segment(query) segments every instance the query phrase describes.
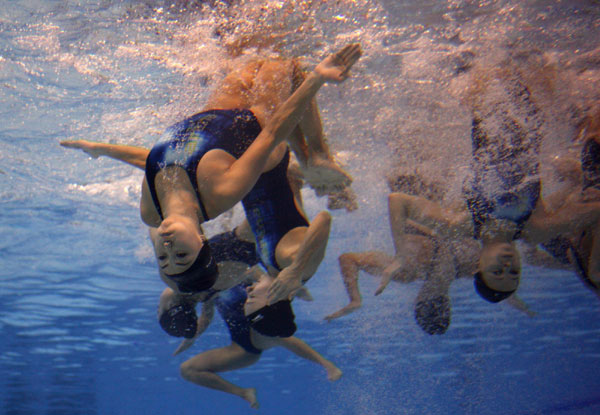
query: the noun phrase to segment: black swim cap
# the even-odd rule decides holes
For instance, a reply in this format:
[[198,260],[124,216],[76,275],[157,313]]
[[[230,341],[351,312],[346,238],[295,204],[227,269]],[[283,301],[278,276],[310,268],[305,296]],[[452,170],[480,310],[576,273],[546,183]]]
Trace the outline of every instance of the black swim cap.
[[160,317],[159,322],[164,331],[170,335],[176,337],[194,338],[197,330],[197,315],[194,307],[188,304],[179,304],[163,312]]
[[281,337],[285,338],[293,335],[297,329],[295,322],[295,316],[291,307],[291,302],[288,300],[282,300],[272,305],[263,307],[247,316],[247,320],[251,327],[261,334],[271,337]]
[[477,293],[484,299],[492,303],[497,303],[504,300],[513,294],[517,290],[505,291],[501,291],[495,290],[486,285],[482,278],[482,272],[478,272],[474,274],[474,286]]
[[414,309],[414,313],[417,324],[427,333],[431,335],[444,334],[447,330],[450,324],[451,311],[449,298],[446,296],[439,296],[417,302]]
[[178,274],[164,274],[176,283],[179,291],[183,293],[196,293],[208,290],[214,285],[218,277],[218,266],[213,256],[208,242],[204,241],[203,245],[194,262],[188,269]]

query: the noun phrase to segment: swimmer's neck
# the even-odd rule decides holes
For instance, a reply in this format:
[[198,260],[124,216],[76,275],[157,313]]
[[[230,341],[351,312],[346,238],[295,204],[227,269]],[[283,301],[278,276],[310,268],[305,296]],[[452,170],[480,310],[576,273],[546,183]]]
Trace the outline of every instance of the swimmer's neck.
[[165,174],[161,171],[156,177],[155,181],[158,199],[163,213],[163,220],[171,216],[182,216],[190,218],[200,226],[204,221],[196,194],[184,169],[178,168],[167,168]]
[[517,224],[509,220],[492,218],[488,218],[482,226],[480,234],[480,238],[483,244],[490,243],[505,242],[510,243],[514,241],[514,237],[518,230]]

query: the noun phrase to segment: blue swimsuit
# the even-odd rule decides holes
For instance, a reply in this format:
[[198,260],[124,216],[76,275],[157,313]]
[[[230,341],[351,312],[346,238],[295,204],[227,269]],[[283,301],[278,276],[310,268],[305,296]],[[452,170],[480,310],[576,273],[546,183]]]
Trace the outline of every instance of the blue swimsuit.
[[242,347],[246,352],[254,354],[261,354],[262,351],[254,346],[251,341],[250,332],[250,326],[244,312],[244,304],[247,298],[246,288],[246,284],[240,284],[222,293],[216,298],[215,303],[218,311],[225,322],[230,333],[231,340]]
[[244,263],[250,267],[257,265],[259,262],[256,252],[256,247],[254,243],[242,240],[237,237],[233,231],[229,231],[211,237],[208,242],[214,252],[213,256],[216,262],[219,263],[230,261],[240,262]]
[[[219,294],[215,300],[215,304],[219,313],[228,327],[232,341],[236,343],[249,353],[260,354],[262,351],[254,347],[251,342],[250,335],[250,327],[244,313],[244,304],[247,297],[246,290],[247,284],[240,284],[232,288]],[[233,231],[217,234],[209,239],[209,243],[214,250],[216,263],[221,263],[227,261],[241,262],[251,267],[259,263],[254,243],[244,241],[238,238]]]
[[472,175],[464,189],[467,205],[472,215],[474,226],[474,238],[479,239],[482,226],[488,218],[507,219],[517,224],[517,232],[513,239],[518,239],[522,230],[537,204],[541,191],[538,154],[541,142],[541,124],[536,106],[531,99],[528,89],[518,80],[513,80],[502,91],[509,96],[501,103],[496,102],[497,98],[493,98],[486,111],[479,111],[474,118],[472,124]]
[[196,172],[198,163],[207,152],[214,149],[220,149],[230,153],[233,157],[238,158],[244,153],[260,132],[261,128],[257,120],[250,110],[212,110],[196,114],[168,128],[152,149],[146,160],[146,177],[153,202],[161,218],[162,212],[155,188],[155,178],[159,171],[170,166],[179,166],[185,169],[196,193],[204,219],[209,220],[206,210],[199,193]]
[[275,253],[276,246],[286,233],[297,227],[307,226],[310,224],[295,204],[294,196],[287,177],[287,170],[290,156],[288,151],[280,163],[273,169],[262,174],[253,189],[242,201],[246,215],[256,239],[258,252],[261,263],[266,267],[269,265],[280,271],[281,267],[277,264]]

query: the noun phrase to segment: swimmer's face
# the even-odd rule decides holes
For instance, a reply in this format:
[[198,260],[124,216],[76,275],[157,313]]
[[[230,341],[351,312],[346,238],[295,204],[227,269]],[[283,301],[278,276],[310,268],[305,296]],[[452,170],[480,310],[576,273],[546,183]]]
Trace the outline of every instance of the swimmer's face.
[[267,305],[267,296],[268,290],[274,280],[270,276],[263,274],[257,281],[247,288],[247,299],[244,306],[245,314],[248,315],[262,308]]
[[160,270],[166,274],[172,275],[180,273],[188,269],[194,262],[203,244],[202,234],[198,231],[197,227],[186,218],[166,218],[157,229],[151,231],[151,236],[153,241],[155,253]]
[[515,290],[519,284],[521,272],[520,256],[514,245],[509,243],[495,243],[483,247],[479,263],[479,270],[482,274],[482,278],[486,285],[494,290],[507,292]]

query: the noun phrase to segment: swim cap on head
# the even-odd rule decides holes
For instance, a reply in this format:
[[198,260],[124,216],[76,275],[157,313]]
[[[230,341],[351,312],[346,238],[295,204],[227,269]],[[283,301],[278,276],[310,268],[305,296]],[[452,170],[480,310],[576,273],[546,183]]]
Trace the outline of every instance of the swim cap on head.
[[414,311],[416,322],[425,332],[431,335],[444,334],[447,330],[450,324],[451,311],[449,298],[445,296],[437,296],[437,297],[425,299],[416,303]]
[[486,285],[482,278],[482,272],[478,272],[474,274],[474,286],[477,293],[484,299],[492,303],[497,303],[504,300],[513,294],[517,290],[505,291],[501,291],[495,290]]
[[197,328],[197,315],[194,307],[188,304],[179,304],[163,312],[160,317],[159,322],[164,331],[170,335],[176,337],[194,338]]
[[247,320],[251,327],[261,334],[271,337],[289,337],[293,335],[297,329],[295,322],[295,316],[291,307],[291,302],[288,300],[282,300],[272,305],[263,307],[247,316]]
[[179,291],[183,293],[196,293],[210,289],[214,284],[218,277],[218,267],[215,261],[208,243],[204,241],[203,245],[194,262],[188,269],[178,274],[165,274],[176,283]]

